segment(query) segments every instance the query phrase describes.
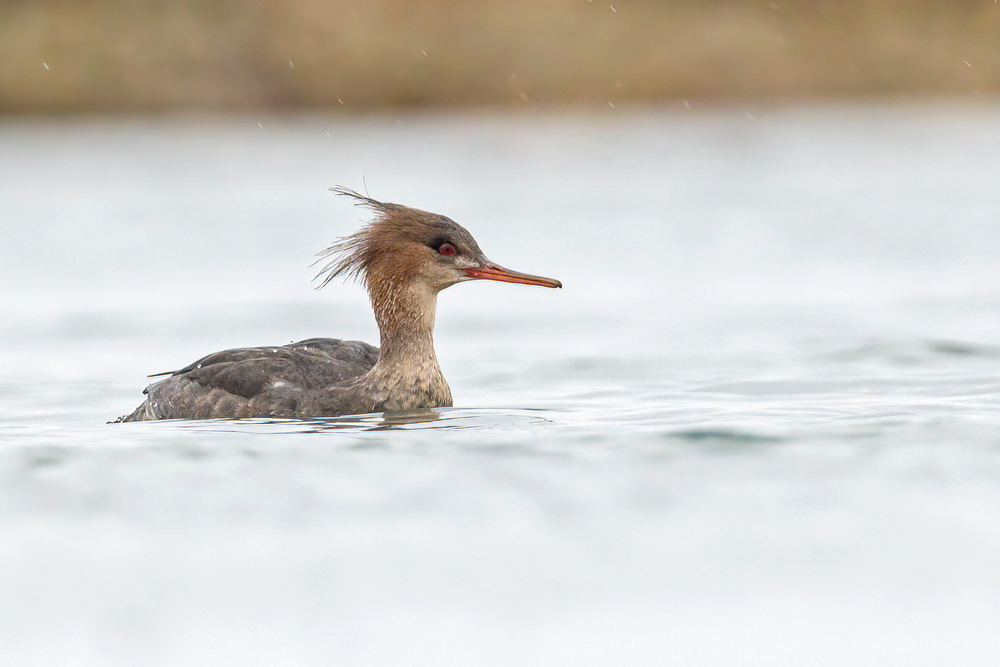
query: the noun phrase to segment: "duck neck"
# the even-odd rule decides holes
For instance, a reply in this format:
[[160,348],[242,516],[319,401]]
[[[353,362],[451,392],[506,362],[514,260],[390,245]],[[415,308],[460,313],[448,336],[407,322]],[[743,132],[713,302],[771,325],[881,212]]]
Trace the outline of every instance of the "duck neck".
[[433,334],[435,320],[437,294],[425,286],[411,283],[386,288],[369,290],[375,316],[380,332],[380,355],[376,366],[384,373],[394,370],[407,374],[431,371],[440,373],[434,349]]
[[417,285],[409,284],[381,291],[371,290],[372,303],[381,336],[381,349],[376,364],[361,381],[372,403],[366,406],[367,411],[393,411],[452,406],[451,392],[438,364],[433,346],[433,333],[436,305],[436,291]]

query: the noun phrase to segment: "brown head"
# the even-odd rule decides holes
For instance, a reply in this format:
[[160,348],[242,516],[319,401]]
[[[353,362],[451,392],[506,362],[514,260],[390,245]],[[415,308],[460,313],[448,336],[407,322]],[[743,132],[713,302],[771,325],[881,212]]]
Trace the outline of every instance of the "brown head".
[[488,260],[469,231],[447,217],[395,204],[380,202],[343,187],[331,188],[335,193],[356,199],[358,204],[372,209],[376,214],[376,218],[354,234],[341,239],[320,254],[320,258],[331,258],[321,271],[321,288],[337,276],[344,275],[362,279],[369,291],[389,285],[400,287],[419,282],[435,293],[459,282],[480,279],[556,288],[563,286],[557,280],[515,272],[504,268]]

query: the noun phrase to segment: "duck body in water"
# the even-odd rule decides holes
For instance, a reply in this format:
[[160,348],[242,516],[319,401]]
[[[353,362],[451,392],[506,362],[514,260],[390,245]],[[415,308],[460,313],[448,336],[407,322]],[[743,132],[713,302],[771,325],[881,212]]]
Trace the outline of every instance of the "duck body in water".
[[557,288],[560,281],[508,270],[488,260],[468,231],[447,217],[373,199],[344,188],[334,188],[336,193],[350,197],[373,210],[376,218],[355,234],[342,238],[321,254],[330,260],[322,270],[323,286],[339,275],[360,278],[367,289],[380,333],[380,349],[362,342],[317,338],[277,347],[239,348],[211,354],[146,387],[146,399],[136,410],[117,421],[269,417],[310,418],[452,406],[452,394],[438,364],[432,341],[438,291],[460,282],[480,279]]

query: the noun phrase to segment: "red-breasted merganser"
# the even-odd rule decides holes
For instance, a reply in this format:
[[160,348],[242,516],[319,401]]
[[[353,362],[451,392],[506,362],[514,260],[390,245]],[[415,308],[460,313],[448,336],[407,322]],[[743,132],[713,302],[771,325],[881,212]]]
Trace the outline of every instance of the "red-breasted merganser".
[[557,280],[510,271],[487,259],[470,233],[447,217],[395,204],[381,202],[340,186],[332,190],[374,210],[376,218],[354,234],[343,238],[319,255],[330,260],[321,271],[322,287],[339,275],[360,278],[367,289],[380,332],[381,348],[357,341],[317,338],[277,347],[243,348],[213,353],[169,375],[145,388],[146,399],[136,410],[118,421],[269,417],[310,418],[452,406],[452,394],[434,355],[433,332],[438,292],[459,282],[479,279],[555,288],[563,286]]

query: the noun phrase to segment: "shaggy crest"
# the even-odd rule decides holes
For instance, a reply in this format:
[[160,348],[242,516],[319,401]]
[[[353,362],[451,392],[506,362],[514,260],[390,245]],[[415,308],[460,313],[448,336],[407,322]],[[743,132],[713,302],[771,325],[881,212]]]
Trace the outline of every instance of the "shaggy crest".
[[316,289],[323,288],[336,277],[343,275],[352,279],[364,278],[365,272],[373,254],[371,246],[374,229],[379,223],[385,221],[392,209],[403,208],[397,205],[380,202],[343,186],[338,186],[329,189],[338,195],[351,197],[357,200],[354,205],[367,207],[376,213],[376,218],[361,228],[358,232],[338,239],[334,244],[317,254],[318,260],[313,265],[326,259],[330,260],[321,269],[316,279],[323,279]]
[[375,218],[353,234],[341,238],[328,248],[319,253],[317,263],[328,260],[317,276],[321,281],[317,289],[324,287],[335,278],[342,275],[354,279],[365,281],[374,262],[383,255],[390,256],[401,244],[414,243],[423,245],[432,243],[436,240],[446,240],[473,256],[482,256],[480,249],[469,232],[447,217],[396,204],[381,202],[341,186],[330,189],[340,195],[354,198],[357,205],[369,208],[376,213]]

